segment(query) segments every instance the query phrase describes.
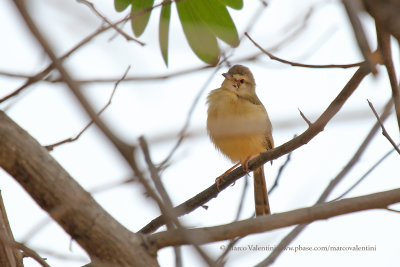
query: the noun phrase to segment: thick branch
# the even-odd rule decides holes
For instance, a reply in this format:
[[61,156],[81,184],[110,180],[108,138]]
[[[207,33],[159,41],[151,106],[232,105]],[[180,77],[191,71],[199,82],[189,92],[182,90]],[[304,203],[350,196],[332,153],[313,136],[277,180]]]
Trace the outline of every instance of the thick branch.
[[30,195],[67,233],[83,247],[92,258],[97,258],[104,262],[109,262],[119,265],[128,265],[153,266],[157,265],[155,259],[150,256],[141,245],[139,237],[129,231],[112,218],[79,184],[75,182],[65,170],[49,155],[48,151],[44,148],[26,132],[12,121],[4,112],[0,111],[0,166],[14,178]]
[[[311,207],[299,209],[292,211],[254,218],[219,226],[202,228],[188,230],[188,233],[203,244],[213,242],[227,240],[234,238],[281,228],[299,224],[308,223],[354,212],[372,209],[384,209],[389,205],[400,202],[400,188],[392,190],[333,202],[321,204]],[[186,244],[185,239],[179,231],[173,230],[153,234],[149,237],[149,241],[159,249],[169,246],[174,246]]]
[[374,18],[376,22],[379,26],[384,28],[385,31],[391,33],[400,43],[400,0],[362,0],[369,14]]
[[[282,145],[263,153],[258,157],[249,162],[249,169],[253,170],[265,163],[288,153],[298,148],[307,143],[319,133],[323,130],[326,125],[340,109],[355,90],[363,79],[370,71],[366,63],[363,63],[339,94],[328,107],[324,112],[305,132]],[[224,189],[246,174],[243,168],[239,167],[228,174],[223,178],[218,188],[215,184],[212,185],[208,188],[175,208],[176,214],[180,216],[188,213],[199,207],[218,195],[220,191]],[[159,216],[152,221],[140,230],[141,233],[151,233],[166,223],[163,216]]]

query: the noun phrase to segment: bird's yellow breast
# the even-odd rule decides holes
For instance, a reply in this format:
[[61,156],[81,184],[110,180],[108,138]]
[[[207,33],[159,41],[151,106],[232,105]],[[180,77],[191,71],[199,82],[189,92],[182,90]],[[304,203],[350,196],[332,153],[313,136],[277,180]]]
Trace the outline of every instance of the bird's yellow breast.
[[211,139],[217,148],[234,162],[243,162],[253,155],[265,151],[269,148],[266,144],[267,136],[270,135],[271,128],[268,116],[262,104],[255,104],[239,96],[231,90],[222,88],[212,91],[208,97],[208,111],[207,128]]

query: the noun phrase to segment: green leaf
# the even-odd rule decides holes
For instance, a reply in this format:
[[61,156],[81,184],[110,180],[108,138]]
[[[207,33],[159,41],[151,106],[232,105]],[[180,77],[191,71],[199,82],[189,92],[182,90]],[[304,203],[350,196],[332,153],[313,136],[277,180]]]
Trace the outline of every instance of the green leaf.
[[161,52],[165,63],[168,67],[168,49],[169,33],[169,29],[171,10],[171,4],[166,4],[168,5],[163,5],[161,10],[159,28],[159,41]]
[[214,0],[189,0],[193,5],[198,14],[204,22],[208,25],[218,38],[219,38],[233,47],[237,47],[239,44],[239,39],[237,31],[235,26],[226,7],[219,2]]
[[214,34],[210,29],[203,21],[200,17],[196,9],[196,5],[194,4],[194,0],[186,0],[188,1],[176,2],[178,13],[186,38],[191,48],[196,55],[203,61],[209,64],[216,64],[219,59],[219,49],[218,44],[216,38]]
[[131,23],[132,28],[134,33],[136,37],[139,37],[144,31],[148,23],[150,17],[151,11],[146,12],[137,16],[134,15],[136,13],[153,6],[154,0],[132,0],[131,14],[135,16],[135,17],[132,18]]
[[115,0],[114,2],[114,6],[116,10],[116,11],[121,12],[124,10],[131,4],[132,0]]
[[219,2],[221,2],[224,6],[228,6],[230,7],[238,10],[243,8],[243,0],[219,0]]

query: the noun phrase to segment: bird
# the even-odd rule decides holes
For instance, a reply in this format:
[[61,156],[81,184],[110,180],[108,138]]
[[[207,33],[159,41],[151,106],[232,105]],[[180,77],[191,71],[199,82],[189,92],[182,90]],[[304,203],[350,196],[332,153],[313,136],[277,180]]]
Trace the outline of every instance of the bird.
[[[256,94],[255,89],[256,85],[254,77],[251,71],[246,67],[242,65],[234,65],[227,72],[222,74],[225,78],[220,88],[212,90],[207,97],[207,131],[209,136],[215,147],[232,161],[237,164],[215,180],[218,184],[222,178],[240,163],[248,173],[248,161],[261,153],[273,148],[274,144],[272,133],[272,125],[267,112],[264,106]],[[264,171],[264,165],[262,165],[254,170],[254,189],[255,211],[256,217],[271,214],[269,203]]]

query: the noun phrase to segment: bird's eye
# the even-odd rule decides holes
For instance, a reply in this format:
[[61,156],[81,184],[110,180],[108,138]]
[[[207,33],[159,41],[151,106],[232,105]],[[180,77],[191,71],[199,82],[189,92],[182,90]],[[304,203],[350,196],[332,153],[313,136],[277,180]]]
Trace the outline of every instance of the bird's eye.
[[243,79],[241,79],[240,82],[242,84],[246,81]]

